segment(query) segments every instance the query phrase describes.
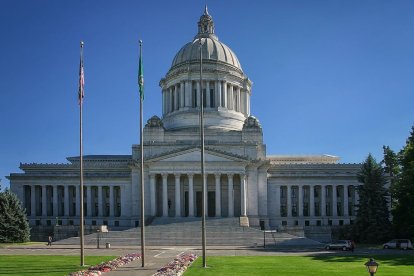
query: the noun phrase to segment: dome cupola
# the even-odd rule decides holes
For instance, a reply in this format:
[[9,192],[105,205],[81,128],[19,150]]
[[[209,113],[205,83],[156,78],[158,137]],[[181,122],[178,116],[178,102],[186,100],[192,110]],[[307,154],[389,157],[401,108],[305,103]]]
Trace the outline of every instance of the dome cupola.
[[[203,94],[204,110],[204,122],[206,128],[212,128],[232,130],[241,130],[245,120],[250,114],[250,108],[251,82],[244,73],[237,57],[231,49],[219,40],[215,33],[214,22],[206,7],[198,23],[198,32],[192,41],[184,45],[177,53],[172,62],[171,67],[164,78],[159,82],[162,89],[163,113],[162,121],[165,128],[173,130],[198,127],[199,121],[198,117],[200,106],[200,95]],[[200,48],[202,52],[202,85],[200,85]],[[202,87],[204,93],[200,93]]]

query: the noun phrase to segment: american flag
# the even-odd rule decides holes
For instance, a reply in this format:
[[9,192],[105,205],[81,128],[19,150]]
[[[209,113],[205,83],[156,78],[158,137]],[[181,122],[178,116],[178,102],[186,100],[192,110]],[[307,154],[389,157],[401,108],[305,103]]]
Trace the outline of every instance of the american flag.
[[[79,77],[79,86],[78,95],[79,105],[82,104],[84,96],[84,71],[83,62],[82,53],[81,56],[80,60]],[[83,48],[83,41],[81,44],[81,48]]]

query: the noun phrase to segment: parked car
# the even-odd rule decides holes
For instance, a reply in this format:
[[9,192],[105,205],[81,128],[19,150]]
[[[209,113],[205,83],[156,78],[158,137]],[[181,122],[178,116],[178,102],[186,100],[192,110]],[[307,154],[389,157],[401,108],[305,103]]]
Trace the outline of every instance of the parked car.
[[330,250],[339,249],[344,251],[351,250],[352,246],[352,244],[350,240],[338,240],[326,245],[325,248],[325,249]]
[[413,246],[410,240],[408,239],[394,239],[390,241],[384,244],[383,243],[383,248],[386,249],[396,248],[401,249],[413,249]]

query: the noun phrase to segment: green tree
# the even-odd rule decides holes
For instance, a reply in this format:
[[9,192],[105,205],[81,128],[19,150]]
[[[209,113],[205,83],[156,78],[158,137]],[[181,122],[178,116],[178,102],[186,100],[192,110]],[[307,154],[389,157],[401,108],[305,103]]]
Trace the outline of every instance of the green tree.
[[0,193],[0,243],[21,242],[25,242],[29,241],[30,235],[30,229],[27,220],[26,214],[24,209],[22,208],[19,200],[15,194],[6,189],[5,191]]
[[410,135],[407,140],[405,145],[399,154],[399,161],[401,170],[397,179],[393,185],[393,190],[394,205],[392,211],[394,228],[398,237],[414,238],[414,126],[413,124]]
[[384,174],[384,171],[380,164],[379,165],[370,153],[362,165],[357,177],[358,181],[363,184],[358,187],[359,198],[358,210],[354,229],[357,239],[361,242],[375,243],[379,241],[383,241],[389,238],[391,223],[389,219],[390,213],[387,205],[388,201],[388,192],[385,186],[387,180]]

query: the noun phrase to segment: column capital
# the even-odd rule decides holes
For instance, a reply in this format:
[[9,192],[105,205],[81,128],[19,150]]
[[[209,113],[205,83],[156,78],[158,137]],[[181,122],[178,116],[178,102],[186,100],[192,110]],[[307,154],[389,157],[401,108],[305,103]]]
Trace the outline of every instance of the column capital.
[[221,173],[215,173],[214,175],[216,179],[219,179],[221,177]]
[[162,177],[163,178],[167,178],[169,174],[167,173],[161,173]]
[[194,177],[194,173],[187,173],[187,175],[189,179]]
[[181,174],[179,173],[175,173],[174,175],[176,179],[179,178],[180,178]]

